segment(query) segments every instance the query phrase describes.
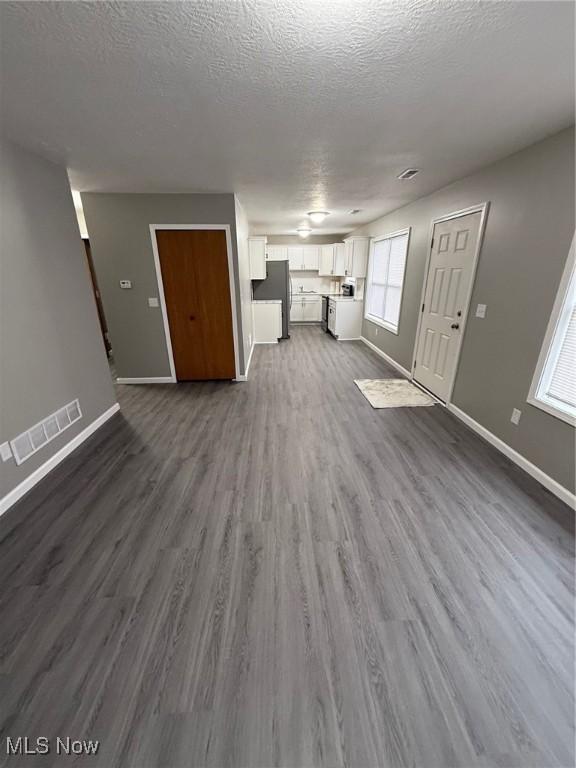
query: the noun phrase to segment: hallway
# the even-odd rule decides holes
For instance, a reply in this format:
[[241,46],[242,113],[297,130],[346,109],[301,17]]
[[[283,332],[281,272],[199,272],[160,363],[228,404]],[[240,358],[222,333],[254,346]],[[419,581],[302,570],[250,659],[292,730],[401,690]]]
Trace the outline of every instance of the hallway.
[[[352,379],[393,377],[397,374],[361,342],[338,343],[313,326],[296,328],[289,342],[255,348],[248,382],[117,387],[122,411],[0,520],[0,666],[1,734],[102,739],[98,754],[79,763],[106,768],[319,766],[453,768],[559,768],[574,764],[573,703],[573,517],[569,509],[442,408],[372,410]],[[7,760],[8,765],[53,765],[42,756]]]

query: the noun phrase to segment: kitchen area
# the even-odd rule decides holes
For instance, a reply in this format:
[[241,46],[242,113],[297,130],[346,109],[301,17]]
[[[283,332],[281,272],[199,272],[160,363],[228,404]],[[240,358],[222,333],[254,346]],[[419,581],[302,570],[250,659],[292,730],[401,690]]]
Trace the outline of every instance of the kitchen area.
[[357,339],[361,334],[365,277],[368,265],[369,237],[349,236],[340,241],[334,235],[334,242],[310,243],[295,243],[286,238],[261,235],[249,237],[250,274],[252,282],[252,302],[254,325],[254,343],[275,343],[289,340],[291,331],[301,325],[313,324],[339,341]]

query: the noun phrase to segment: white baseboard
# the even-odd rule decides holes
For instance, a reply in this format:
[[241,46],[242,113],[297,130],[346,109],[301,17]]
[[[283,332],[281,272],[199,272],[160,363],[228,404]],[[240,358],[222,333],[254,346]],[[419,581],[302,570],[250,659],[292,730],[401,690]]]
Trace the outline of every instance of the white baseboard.
[[277,339],[273,341],[256,341],[254,342],[254,346],[257,345],[261,345],[278,344],[278,340]]
[[251,361],[254,349],[254,342],[251,347],[246,367],[245,374],[238,375],[232,380],[235,382],[244,382],[248,380],[248,374]]
[[360,340],[376,353],[378,355],[407,378],[411,379],[412,377],[411,372],[406,369],[392,358],[385,353],[379,348],[365,337],[361,336]]
[[153,384],[176,383],[176,379],[171,376],[165,377],[142,377],[132,378],[118,377],[115,381],[119,384]]
[[0,516],[5,512],[78,447],[95,432],[120,409],[120,405],[115,403],[58,451],[0,500]]
[[360,337],[337,337],[336,340],[339,341],[359,341],[360,339]]
[[248,379],[249,371],[250,366],[254,350],[254,344],[252,344],[250,351],[249,357],[246,365],[245,374],[245,380],[247,380]]
[[447,404],[446,408],[471,429],[482,437],[535,479],[542,485],[573,509],[576,507],[576,495],[564,487],[495,435],[453,404]]

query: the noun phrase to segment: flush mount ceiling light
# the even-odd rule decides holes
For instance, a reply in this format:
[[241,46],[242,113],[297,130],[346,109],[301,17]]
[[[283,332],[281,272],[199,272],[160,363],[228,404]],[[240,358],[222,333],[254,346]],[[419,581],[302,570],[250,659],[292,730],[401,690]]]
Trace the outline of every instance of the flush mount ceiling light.
[[299,227],[296,231],[301,238],[306,238],[310,235],[312,231],[311,228],[307,227]]
[[330,214],[326,211],[311,211],[307,214],[313,223],[317,224],[321,224],[325,218]]
[[417,174],[419,173],[419,169],[410,168],[405,170],[402,173],[397,176],[398,179],[403,180],[407,180],[412,178]]

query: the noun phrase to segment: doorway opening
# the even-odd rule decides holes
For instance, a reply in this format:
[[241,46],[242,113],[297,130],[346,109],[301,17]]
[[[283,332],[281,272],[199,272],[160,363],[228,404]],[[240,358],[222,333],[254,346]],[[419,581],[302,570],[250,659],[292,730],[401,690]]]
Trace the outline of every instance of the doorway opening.
[[96,304],[101,332],[107,356],[110,362],[112,352],[112,348],[109,336],[108,328],[100,291],[92,257],[89,238],[82,238],[85,249],[91,280],[93,292]]

